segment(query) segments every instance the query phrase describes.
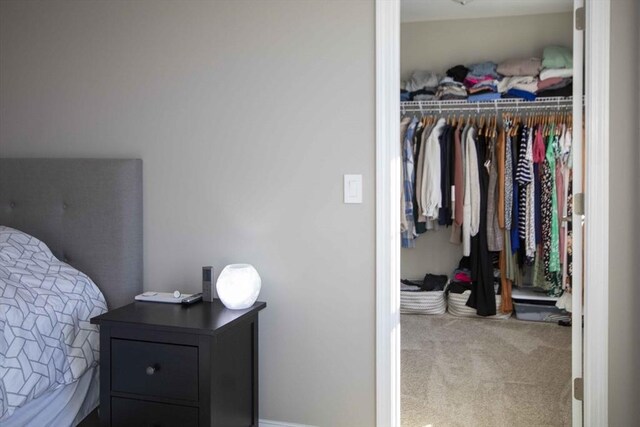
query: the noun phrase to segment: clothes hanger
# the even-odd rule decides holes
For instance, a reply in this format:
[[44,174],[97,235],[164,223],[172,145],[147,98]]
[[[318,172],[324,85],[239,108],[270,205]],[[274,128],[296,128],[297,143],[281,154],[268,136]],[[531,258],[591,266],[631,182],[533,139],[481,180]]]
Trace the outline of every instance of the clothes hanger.
[[521,113],[515,117],[515,123],[511,131],[510,137],[511,135],[512,139],[513,137],[517,136],[517,134],[523,118],[522,115],[522,113]]

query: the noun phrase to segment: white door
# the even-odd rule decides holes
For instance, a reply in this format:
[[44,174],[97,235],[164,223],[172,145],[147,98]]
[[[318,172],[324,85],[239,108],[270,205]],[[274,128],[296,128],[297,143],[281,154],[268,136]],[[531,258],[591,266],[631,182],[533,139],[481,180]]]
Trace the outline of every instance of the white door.
[[[572,408],[572,427],[583,427],[583,406],[581,396],[576,396],[576,378],[579,382],[583,377],[583,329],[582,325],[583,305],[583,253],[584,248],[583,239],[583,211],[584,173],[583,116],[583,98],[584,76],[583,72],[584,56],[584,0],[574,0],[573,53],[573,155],[573,214],[571,219],[573,252],[572,261],[573,265],[572,288],[572,385],[573,389]],[[583,394],[580,389],[579,394]]]

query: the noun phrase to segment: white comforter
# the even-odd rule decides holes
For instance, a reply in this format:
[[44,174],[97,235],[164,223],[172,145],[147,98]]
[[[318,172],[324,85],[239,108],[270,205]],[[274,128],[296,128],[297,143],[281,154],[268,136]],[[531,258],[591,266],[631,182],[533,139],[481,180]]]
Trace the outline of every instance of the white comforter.
[[89,368],[99,362],[99,336],[97,326],[89,324],[89,319],[106,311],[106,302],[98,287],[84,274],[55,258],[47,246],[36,238],[9,227],[0,226],[0,423],[11,415],[15,409],[51,390],[76,381]]

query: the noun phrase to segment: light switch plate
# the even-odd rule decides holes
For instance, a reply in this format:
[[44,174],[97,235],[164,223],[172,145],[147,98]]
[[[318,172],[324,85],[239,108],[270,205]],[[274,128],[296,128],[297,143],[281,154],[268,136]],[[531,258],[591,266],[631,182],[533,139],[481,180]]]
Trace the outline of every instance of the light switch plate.
[[362,193],[362,175],[358,174],[344,174],[344,204],[358,204],[362,203],[363,196]]

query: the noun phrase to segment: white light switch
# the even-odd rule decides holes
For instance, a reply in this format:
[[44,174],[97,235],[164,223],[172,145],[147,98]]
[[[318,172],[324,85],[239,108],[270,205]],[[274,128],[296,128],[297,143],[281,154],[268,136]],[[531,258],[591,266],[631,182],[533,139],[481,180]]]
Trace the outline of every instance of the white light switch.
[[357,203],[356,204],[362,203],[362,175],[344,174],[344,203],[349,204]]

